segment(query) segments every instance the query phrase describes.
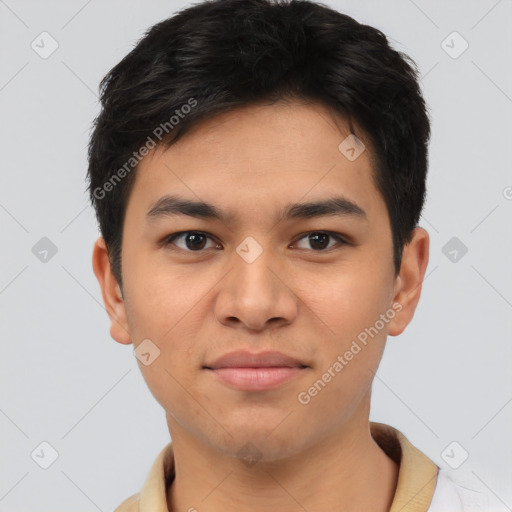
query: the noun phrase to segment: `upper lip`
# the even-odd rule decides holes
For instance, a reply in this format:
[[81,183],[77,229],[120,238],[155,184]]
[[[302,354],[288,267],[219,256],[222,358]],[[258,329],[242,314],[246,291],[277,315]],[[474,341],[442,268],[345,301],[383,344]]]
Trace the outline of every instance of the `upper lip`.
[[276,351],[269,351],[257,353],[253,353],[242,350],[226,353],[205,366],[205,368],[213,369],[243,367],[251,368],[270,367],[305,367],[307,366],[295,358]]

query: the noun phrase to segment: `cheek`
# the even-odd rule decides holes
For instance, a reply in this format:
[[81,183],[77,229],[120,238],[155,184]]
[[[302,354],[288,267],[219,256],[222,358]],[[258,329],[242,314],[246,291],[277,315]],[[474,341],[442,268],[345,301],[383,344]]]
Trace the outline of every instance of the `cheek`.
[[315,288],[314,294],[309,296],[306,303],[317,315],[312,317],[323,335],[324,344],[319,365],[311,382],[320,379],[318,387],[322,389],[321,396],[317,401],[318,408],[333,403],[346,408],[350,402],[356,403],[358,398],[366,392],[377,369],[384,349],[389,321],[394,317],[388,312],[389,283],[386,275],[378,273],[378,267],[370,271],[361,268],[345,268],[334,274],[326,285]]
[[130,273],[130,266],[126,264],[126,275],[125,284],[127,301],[127,313],[137,334],[141,336],[158,339],[164,342],[184,325],[183,321],[193,312],[196,306],[208,292],[208,283],[200,272],[179,273],[179,268],[160,262],[150,263],[141,261],[131,267],[135,270]]
[[315,285],[304,288],[302,297],[305,303],[317,314],[316,318],[319,324],[331,338],[335,338],[342,342],[356,337],[361,331],[375,324],[381,314],[387,309],[391,286],[388,276],[379,271],[379,267],[369,268],[363,264],[359,264],[329,270],[329,276],[317,280]]
[[188,389],[189,373],[201,364],[200,355],[195,344],[205,313],[202,301],[211,286],[199,273],[192,275],[179,275],[153,265],[149,271],[142,265],[138,267],[136,272],[130,272],[127,264],[125,285],[126,299],[125,303],[127,316],[135,348],[144,340],[149,339],[158,347],[159,355],[149,367],[139,362],[140,370],[154,395],[161,404],[165,395],[171,400],[177,399],[176,391],[181,387]]

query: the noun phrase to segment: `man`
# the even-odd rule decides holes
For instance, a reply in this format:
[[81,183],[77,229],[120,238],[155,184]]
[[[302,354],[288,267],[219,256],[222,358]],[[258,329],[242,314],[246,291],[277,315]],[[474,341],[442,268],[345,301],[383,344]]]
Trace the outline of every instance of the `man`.
[[478,495],[451,482],[437,466],[392,426],[369,422],[371,387],[388,338],[402,333],[415,314],[428,261],[429,235],[418,223],[424,203],[430,126],[413,61],[390,47],[384,34],[330,8],[307,1],[216,0],[197,4],[152,27],[132,51],[106,75],[101,85],[102,110],[96,121],[89,149],[89,189],[102,234],[94,246],[93,265],[111,321],[111,336],[120,343],[133,344],[146,384],[165,411],[172,442],[161,450],[141,491],[123,502],[116,511],[320,511],[431,512],[467,510]]

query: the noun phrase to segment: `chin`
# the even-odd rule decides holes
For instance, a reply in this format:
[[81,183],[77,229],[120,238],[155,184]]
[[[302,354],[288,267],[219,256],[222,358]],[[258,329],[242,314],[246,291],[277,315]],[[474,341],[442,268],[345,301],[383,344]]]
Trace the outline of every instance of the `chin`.
[[304,440],[294,439],[285,428],[281,431],[269,429],[268,425],[263,428],[255,428],[254,425],[248,425],[244,428],[237,429],[231,428],[227,429],[233,436],[226,436],[216,444],[216,449],[225,455],[238,459],[249,466],[259,461],[266,461],[270,462],[284,459],[294,455],[300,451],[303,444],[308,444]]

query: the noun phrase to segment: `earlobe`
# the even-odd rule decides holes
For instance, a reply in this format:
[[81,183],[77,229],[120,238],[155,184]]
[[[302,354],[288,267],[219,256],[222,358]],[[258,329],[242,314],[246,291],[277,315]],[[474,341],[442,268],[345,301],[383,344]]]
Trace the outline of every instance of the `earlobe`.
[[429,236],[427,231],[422,228],[415,228],[411,242],[405,246],[403,250],[401,266],[399,274],[396,278],[395,283],[393,302],[400,305],[400,307],[394,306],[394,308],[397,313],[394,318],[390,321],[389,326],[388,334],[392,336],[396,336],[402,333],[413,318],[421,294],[422,286],[429,258]]
[[107,248],[104,239],[101,237],[96,240],[94,245],[92,259],[93,269],[101,289],[104,305],[111,322],[110,333],[112,338],[116,341],[123,344],[128,344],[132,343],[127,320],[125,304],[120,287],[112,272]]

